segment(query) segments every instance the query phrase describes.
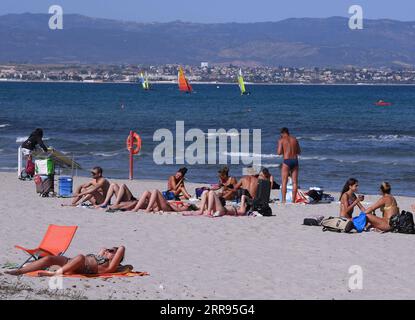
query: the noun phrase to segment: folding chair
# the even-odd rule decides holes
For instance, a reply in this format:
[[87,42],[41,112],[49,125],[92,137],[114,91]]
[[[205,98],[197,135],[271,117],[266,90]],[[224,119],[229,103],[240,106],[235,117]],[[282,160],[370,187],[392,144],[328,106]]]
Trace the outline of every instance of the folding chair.
[[32,260],[37,260],[43,257],[48,256],[56,256],[63,255],[67,250],[77,230],[78,226],[65,226],[49,225],[45,235],[42,241],[38,247],[34,249],[28,249],[17,245],[14,247],[24,251],[31,256],[20,266],[19,265],[19,269],[27,263]]

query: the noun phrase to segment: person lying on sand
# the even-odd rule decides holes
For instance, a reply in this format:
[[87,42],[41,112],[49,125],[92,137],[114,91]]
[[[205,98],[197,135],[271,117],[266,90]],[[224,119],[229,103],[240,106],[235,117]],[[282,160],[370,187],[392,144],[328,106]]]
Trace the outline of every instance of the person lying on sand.
[[76,206],[80,203],[88,201],[95,205],[99,205],[104,202],[108,192],[110,185],[109,181],[103,177],[103,171],[101,167],[94,167],[91,171],[92,181],[88,182],[77,187],[73,196],[73,200],[70,206]]
[[232,206],[226,206],[226,200],[218,196],[214,191],[210,190],[210,191],[207,190],[202,193],[201,202],[199,206],[199,210],[195,212],[186,212],[182,215],[189,216],[199,216],[203,215],[211,217],[218,217],[226,215],[235,216],[244,216],[249,211],[250,207],[247,200],[248,200],[247,196],[242,195],[240,204],[239,208]]
[[115,198],[114,206],[116,206],[122,203],[133,202],[137,200],[133,195],[132,193],[126,185],[127,184],[121,184],[121,186],[115,183],[111,183],[109,188],[105,199],[103,203],[94,207],[101,208],[105,208],[111,203],[111,199],[114,195],[116,199]]
[[[383,182],[380,187],[380,190],[382,195],[380,199],[374,204],[365,210],[367,222],[368,222],[366,229],[371,230],[369,229],[373,228],[380,231],[388,231],[391,229],[390,224],[390,218],[400,212],[396,199],[391,195],[391,185],[387,182]],[[379,209],[382,213],[382,217],[377,217],[375,214],[375,210]]]
[[356,206],[363,212],[365,209],[361,203],[364,199],[363,195],[358,197],[354,194],[358,191],[359,184],[357,179],[351,178],[347,180],[344,186],[339,199],[340,203],[340,216],[349,219],[347,220],[352,220],[353,213]]
[[156,189],[151,192],[149,191],[144,192],[132,210],[136,212],[140,210],[144,210],[147,212],[157,212],[161,211],[166,212],[179,212],[188,211],[191,205],[177,201],[173,201],[169,202],[165,199],[160,191]]
[[187,191],[185,187],[184,180],[186,174],[188,170],[187,168],[183,167],[178,170],[175,175],[169,177],[168,182],[167,191],[173,192],[176,198],[179,199],[182,197],[186,199],[190,199],[192,197],[191,196]]
[[43,270],[52,266],[59,266],[60,268],[55,271],[41,271],[37,274],[40,276],[53,276],[75,274],[96,274],[111,273],[115,272],[120,265],[124,258],[125,252],[125,246],[119,246],[121,247],[103,248],[96,256],[95,254],[79,255],[73,258],[68,258],[64,256],[47,256],[26,265],[23,268],[4,272],[7,274],[12,275],[20,275],[39,270]]

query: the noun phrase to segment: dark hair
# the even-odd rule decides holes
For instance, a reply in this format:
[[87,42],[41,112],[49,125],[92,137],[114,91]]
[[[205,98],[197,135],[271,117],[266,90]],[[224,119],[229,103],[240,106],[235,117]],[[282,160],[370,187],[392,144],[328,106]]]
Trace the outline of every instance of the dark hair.
[[351,178],[347,180],[342,190],[339,200],[341,200],[341,196],[342,197],[344,193],[348,192],[350,188],[350,186],[354,185],[358,183],[358,180],[354,178]]
[[280,133],[283,134],[289,134],[289,129],[287,127],[283,127],[282,129],[281,127]]
[[103,169],[101,167],[97,166],[95,167],[91,170],[96,170],[98,174],[102,175],[103,171]]
[[390,194],[391,192],[391,185],[387,182],[382,182],[381,187],[380,185],[380,190],[385,194]]
[[38,137],[43,138],[43,129],[39,128],[36,128],[31,134],[31,136],[40,136]]
[[226,166],[225,166],[221,168],[218,172],[220,175],[229,176],[229,168]]
[[182,175],[184,177],[188,170],[186,167],[184,167],[180,168],[177,172],[180,172]]
[[269,176],[270,178],[270,173],[268,169],[269,168],[265,168],[265,167],[261,169],[261,172],[264,173],[262,174],[268,178]]

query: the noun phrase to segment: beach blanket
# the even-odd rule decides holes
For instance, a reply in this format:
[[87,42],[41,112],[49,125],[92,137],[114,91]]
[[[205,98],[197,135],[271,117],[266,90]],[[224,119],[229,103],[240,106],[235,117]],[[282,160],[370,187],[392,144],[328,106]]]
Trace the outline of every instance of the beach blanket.
[[[119,271],[113,273],[95,274],[79,274],[63,275],[63,277],[72,278],[103,278],[124,277],[146,276],[150,274],[146,272],[142,272],[134,271],[129,267],[127,267]],[[43,271],[41,270],[37,270],[39,271],[34,271],[26,274],[24,275],[31,277],[39,277],[38,272]]]

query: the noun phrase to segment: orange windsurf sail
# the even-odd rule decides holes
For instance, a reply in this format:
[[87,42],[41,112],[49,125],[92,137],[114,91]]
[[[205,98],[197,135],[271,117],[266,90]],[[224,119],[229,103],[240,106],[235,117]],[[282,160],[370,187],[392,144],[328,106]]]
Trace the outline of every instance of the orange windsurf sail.
[[178,79],[179,90],[185,92],[190,92],[192,91],[192,87],[189,83],[185,76],[182,68],[180,67],[179,66]]

